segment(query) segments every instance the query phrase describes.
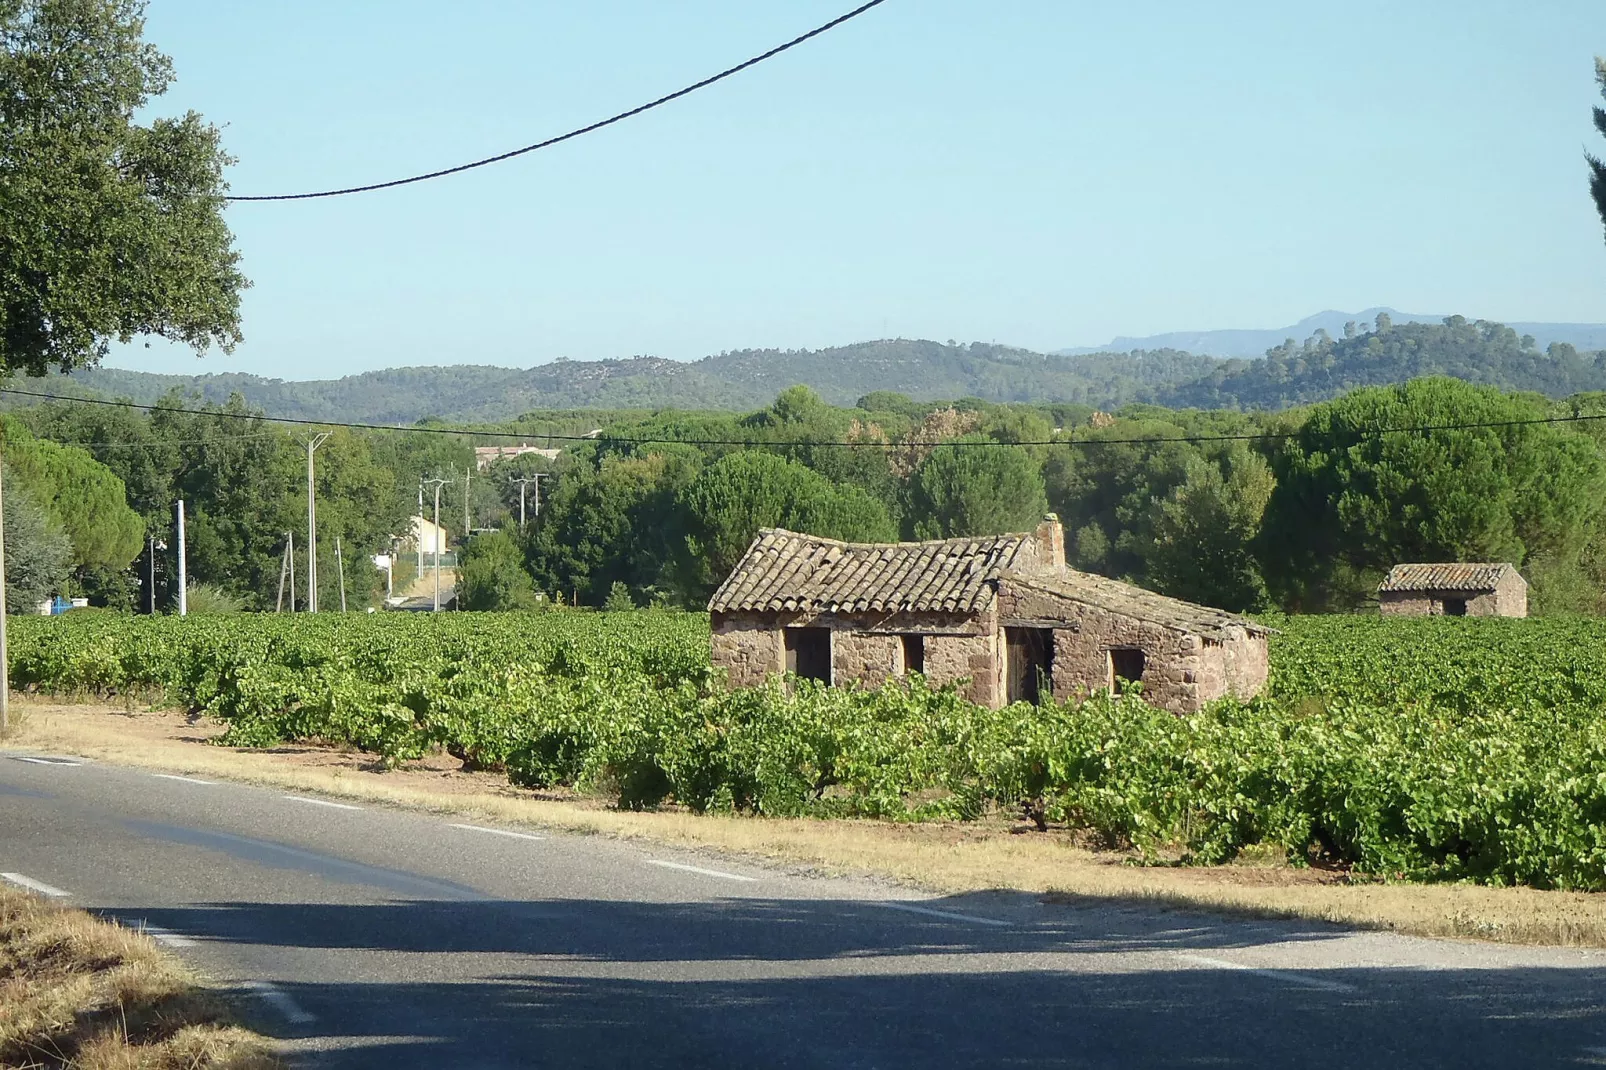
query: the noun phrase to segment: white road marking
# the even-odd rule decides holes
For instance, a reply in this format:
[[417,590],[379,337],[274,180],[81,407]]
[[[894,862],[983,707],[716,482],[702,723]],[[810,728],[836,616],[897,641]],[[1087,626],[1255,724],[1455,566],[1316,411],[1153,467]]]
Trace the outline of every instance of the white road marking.
[[704,875],[712,877],[744,882],[753,882],[759,878],[741,875],[662,860],[656,860],[648,859],[647,864]]
[[1174,956],[1184,961],[1211,968],[1251,973],[1293,985],[1331,992],[1356,992],[1355,986],[1341,982],[1314,978],[1302,973],[1281,969],[1253,967],[1232,961],[1199,954],[1177,952]]
[[70,893],[17,873],[0,872],[0,878],[12,884],[52,898],[65,898],[70,897]]
[[137,929],[162,945],[173,948],[183,948],[197,946],[194,939],[161,927],[149,925],[141,922]]
[[243,986],[277,1009],[289,1021],[294,1024],[306,1024],[316,1021],[316,1017],[303,1009],[284,991],[271,983],[258,981],[247,981]]
[[463,824],[449,824],[448,827],[462,830],[471,831],[530,841],[539,841],[547,838],[543,836],[522,833],[499,829]]
[[52,759],[23,756],[13,756],[16,760],[27,763],[54,766],[77,767],[83,763],[62,759]]
[[151,774],[153,777],[203,786],[217,786],[215,782],[184,776],[172,774],[159,774]]
[[961,913],[939,910],[900,902],[876,901],[874,905],[890,909],[916,914],[944,919],[997,927],[1009,927],[1012,923],[1006,921]]
[[360,811],[361,807],[311,798],[289,795],[285,795],[281,798],[291,801],[320,806],[351,811]]

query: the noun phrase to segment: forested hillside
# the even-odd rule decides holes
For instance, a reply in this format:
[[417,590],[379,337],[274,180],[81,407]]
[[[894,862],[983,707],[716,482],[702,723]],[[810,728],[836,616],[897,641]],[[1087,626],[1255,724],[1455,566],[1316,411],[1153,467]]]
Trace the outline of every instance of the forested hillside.
[[1461,380],[1559,397],[1606,388],[1606,351],[1581,354],[1570,344],[1554,343],[1545,351],[1538,350],[1532,338],[1501,325],[1453,316],[1441,324],[1410,323],[1394,324],[1383,314],[1371,331],[1362,332],[1353,326],[1338,340],[1321,331],[1301,344],[1289,340],[1255,361],[1225,361],[1199,380],[1165,388],[1153,400],[1176,407],[1275,409],[1329,399],[1357,387],[1387,385],[1426,375],[1447,375]]
[[235,393],[270,415],[399,424],[431,417],[455,421],[498,422],[537,409],[750,409],[764,404],[789,385],[808,385],[830,404],[847,405],[875,391],[895,391],[921,401],[968,398],[1000,403],[1076,402],[1107,410],[1140,401],[1178,407],[1275,409],[1332,398],[1357,386],[1384,385],[1435,374],[1558,398],[1580,391],[1606,389],[1606,360],[1559,342],[1542,351],[1530,338],[1497,324],[1452,317],[1439,324],[1390,322],[1385,313],[1373,324],[1352,325],[1337,339],[1322,331],[1301,343],[1289,339],[1258,360],[1223,360],[1167,349],[1055,357],[1003,346],[888,339],[821,350],[741,350],[686,363],[650,357],[597,361],[558,361],[524,370],[475,365],[399,368],[322,381],[291,382],[235,373],[174,377],[103,368],[76,373],[71,379],[19,380],[19,387],[77,390],[150,402],[177,387],[220,405]]

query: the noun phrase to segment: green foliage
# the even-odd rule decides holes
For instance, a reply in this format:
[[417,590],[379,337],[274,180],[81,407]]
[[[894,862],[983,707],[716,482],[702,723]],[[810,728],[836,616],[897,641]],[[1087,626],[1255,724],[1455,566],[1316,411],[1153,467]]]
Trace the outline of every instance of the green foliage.
[[1186,719],[1146,706],[1136,697],[986,710],[913,678],[872,691],[795,682],[727,692],[709,669],[707,619],[697,615],[640,611],[632,613],[141,617],[84,614],[14,622],[13,679],[61,691],[148,689],[227,722],[227,744],[265,745],[296,738],[348,743],[397,762],[441,746],[474,768],[503,770],[515,784],[611,791],[623,807],[646,808],[672,801],[696,811],[741,810],[759,814],[964,819],[1021,804],[1146,856],[1218,863],[1256,845],[1281,851],[1297,864],[1319,860],[1389,877],[1606,891],[1606,732],[1597,713],[1606,703],[1606,624],[1598,621],[1345,617],[1279,619],[1269,696],[1249,703],[1222,701]]
[[71,543],[32,498],[25,488],[14,479],[10,468],[7,464],[3,473],[4,542],[6,578],[5,600],[7,610],[12,613],[33,613],[39,604],[63,589],[70,575],[72,558]]
[[[1531,555],[1576,562],[1600,511],[1606,472],[1599,449],[1584,435],[1552,425],[1513,423],[1544,417],[1546,409],[1537,401],[1443,378],[1418,380],[1397,387],[1362,390],[1313,408],[1299,430],[1271,455],[1278,482],[1267,506],[1261,537],[1261,556],[1268,583],[1285,606],[1307,610],[1357,603],[1380,572],[1396,562],[1461,560],[1525,562]],[[1372,434],[1363,432],[1468,423],[1488,426]]]
[[[1591,154],[1586,156],[1590,172],[1590,188],[1593,199],[1603,223],[1606,224],[1606,164]],[[1596,77],[1602,92],[1602,96],[1606,98],[1606,58],[1596,57]],[[1602,136],[1606,136],[1606,109],[1596,106],[1592,110],[1594,124],[1597,130]]]
[[523,567],[523,552],[513,537],[501,530],[479,535],[470,540],[462,552],[458,589],[459,608],[474,611],[502,611],[532,607],[536,601],[536,593],[532,580]]
[[1183,481],[1153,505],[1153,539],[1146,548],[1148,576],[1157,590],[1171,596],[1237,612],[1250,612],[1265,608],[1266,594],[1259,566],[1251,549],[1276,482],[1265,460],[1240,444],[1226,455],[1224,466],[1198,457],[1188,461]]
[[17,484],[70,539],[75,564],[81,568],[116,570],[125,569],[142,547],[144,527],[140,517],[127,504],[124,486],[114,473],[84,450],[35,439],[14,417],[0,417],[0,434],[8,464]]
[[688,602],[701,602],[732,569],[762,527],[778,527],[850,541],[888,541],[896,537],[886,509],[859,488],[839,486],[802,465],[768,453],[745,451],[726,456],[705,469],[681,494],[677,503],[685,529],[679,584]]
[[219,587],[209,584],[191,584],[188,589],[185,609],[189,614],[204,615],[240,613],[245,609],[242,600]]
[[620,582],[616,582],[611,586],[608,596],[603,605],[604,610],[610,612],[627,612],[636,608],[636,604],[630,593],[629,587]]
[[998,446],[982,436],[967,436],[935,449],[921,464],[910,481],[908,523],[915,538],[930,539],[1027,531],[1034,529],[1048,508],[1041,472],[1028,453],[1018,446]]
[[135,0],[13,0],[0,7],[0,203],[7,207],[0,228],[0,371],[69,369],[104,357],[109,340],[153,333],[204,350],[214,341],[226,350],[239,340],[239,294],[245,285],[222,213],[226,156],[220,148],[218,131],[194,113],[141,125],[133,118],[166,90],[174,77],[169,60],[143,41],[143,4]]

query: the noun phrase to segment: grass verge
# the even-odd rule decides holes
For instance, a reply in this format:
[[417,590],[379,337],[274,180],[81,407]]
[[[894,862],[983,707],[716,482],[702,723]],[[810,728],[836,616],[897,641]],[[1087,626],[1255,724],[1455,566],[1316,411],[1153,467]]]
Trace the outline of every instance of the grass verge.
[[208,746],[211,730],[171,713],[132,714],[116,707],[28,702],[27,717],[10,744],[173,773],[220,778],[488,821],[708,849],[831,872],[871,873],[945,893],[1012,888],[1060,899],[1120,900],[1248,915],[1307,919],[1435,937],[1469,938],[1524,944],[1606,948],[1606,895],[1467,885],[1423,885],[1351,881],[1344,875],[1276,865],[1197,867],[1141,867],[1121,853],[1088,850],[1066,834],[1037,834],[999,824],[921,824],[699,816],[682,812],[626,813],[590,801],[550,798],[510,787],[502,777],[424,765],[384,772],[369,756],[303,747],[256,751]]
[[0,1066],[86,1070],[194,1070],[277,1070],[281,1065],[264,1039],[233,1024],[226,1004],[198,984],[147,937],[80,911],[61,907],[20,891],[0,887]]

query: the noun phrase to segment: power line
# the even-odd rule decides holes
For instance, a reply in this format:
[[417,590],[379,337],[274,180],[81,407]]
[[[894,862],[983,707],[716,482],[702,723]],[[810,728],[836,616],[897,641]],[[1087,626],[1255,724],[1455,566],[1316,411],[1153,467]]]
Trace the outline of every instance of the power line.
[[326,198],[387,189],[436,179],[497,163],[559,144],[596,131],[657,108],[726,79],[792,49],[849,21],[882,4],[886,0],[869,0],[857,8],[787,42],[705,79],[639,106],[549,139],[476,161],[405,178],[325,191],[278,195],[228,196],[226,200],[236,202],[289,201]]
[[[1075,447],[1180,443],[1195,444],[1286,440],[1301,435],[1301,430],[1229,434],[1100,438],[1057,438],[1008,442],[990,439],[965,440],[789,440],[682,438],[668,436],[568,435],[526,431],[500,431],[412,426],[408,427],[356,422],[324,421],[221,410],[192,409],[128,401],[66,396],[0,387],[0,395],[15,395],[53,401],[252,421],[293,426],[327,427],[405,434],[430,434],[499,439],[539,437],[551,441],[631,446],[679,444],[702,447],[771,448],[800,447],[876,448],[881,449],[986,446]],[[1350,429],[1346,434],[1359,439],[1384,435],[1571,424],[1606,420],[1606,413],[1528,418],[1516,420],[1450,423]]]

